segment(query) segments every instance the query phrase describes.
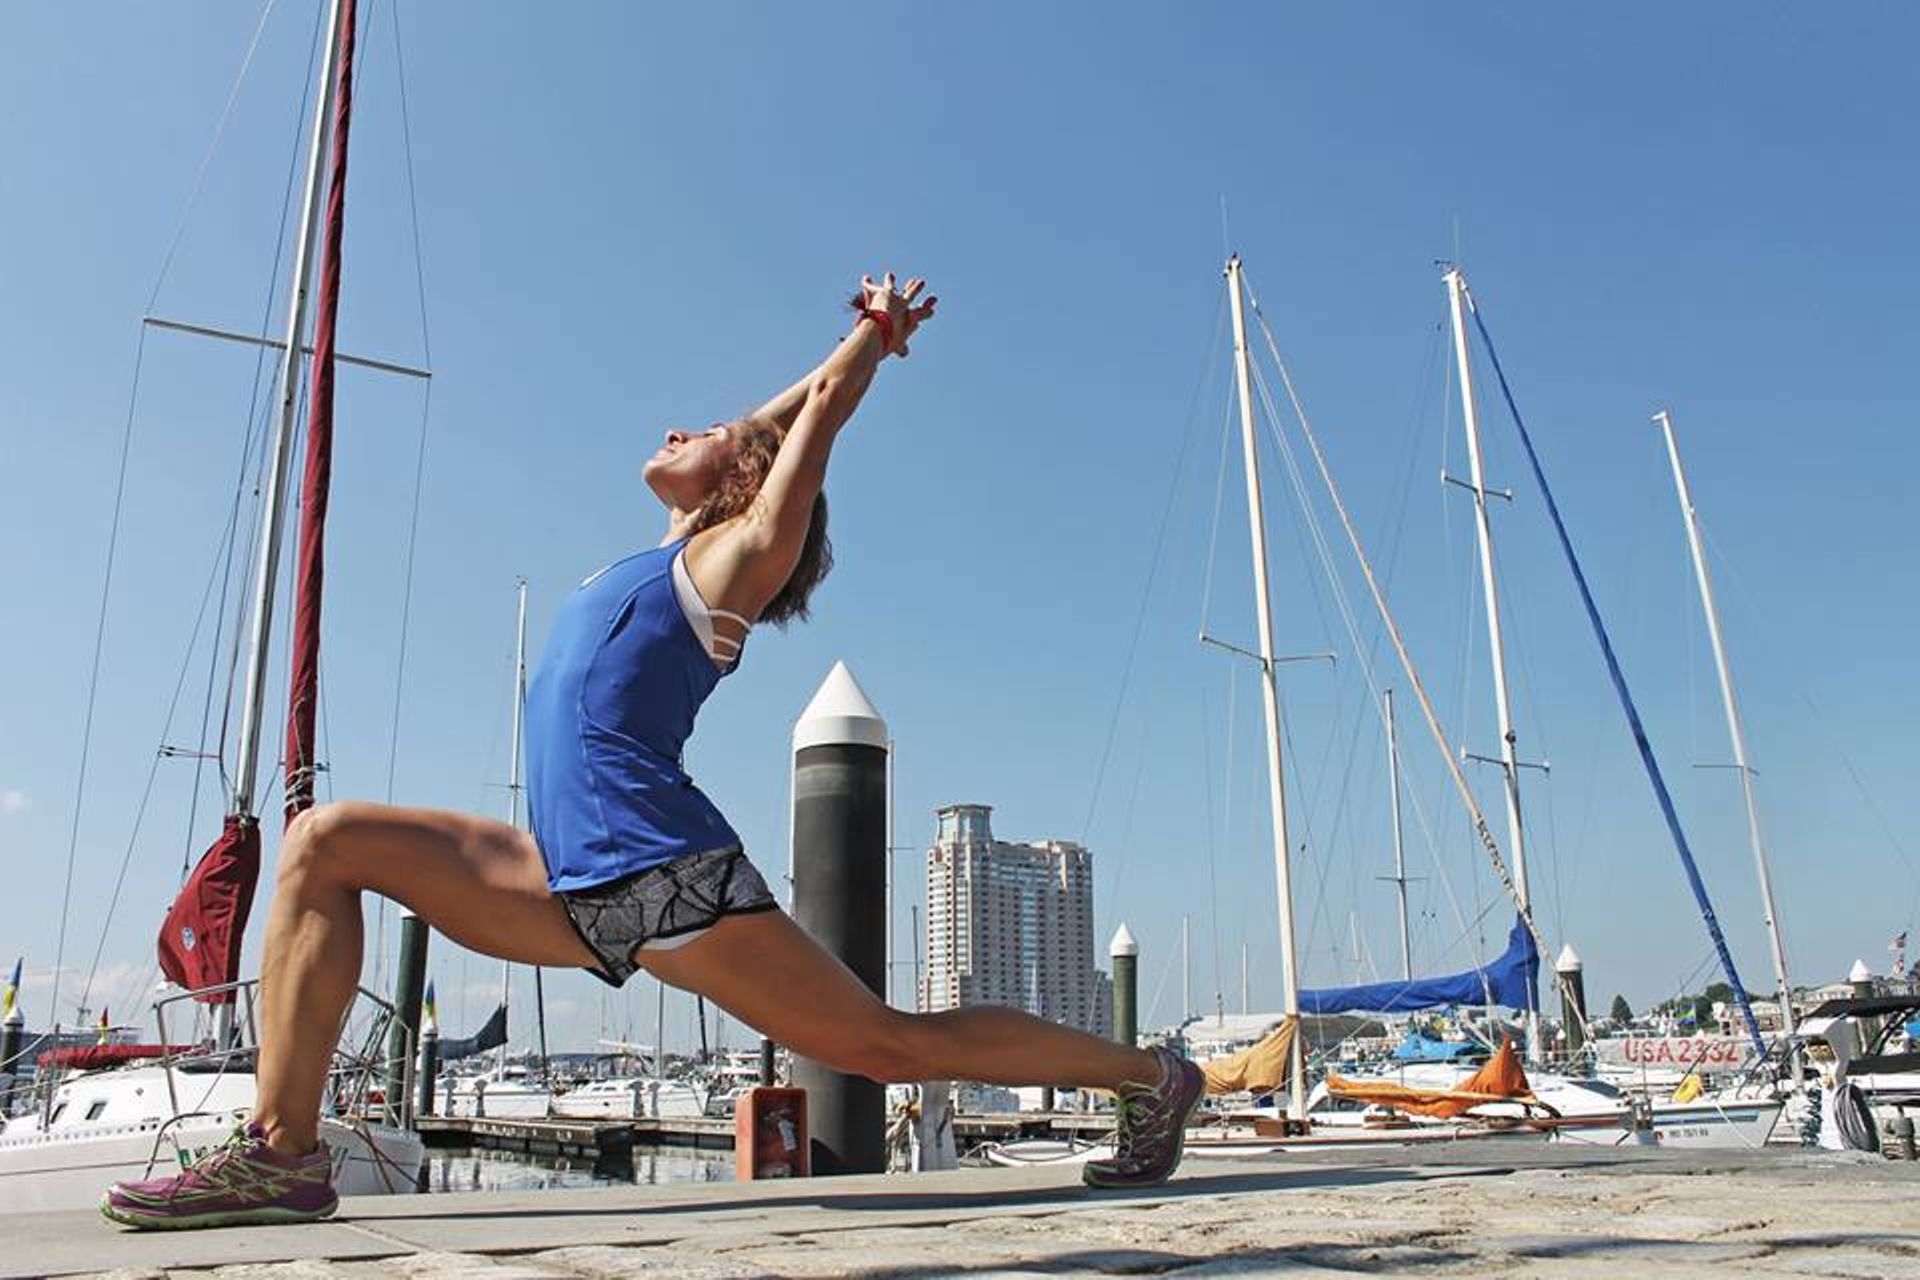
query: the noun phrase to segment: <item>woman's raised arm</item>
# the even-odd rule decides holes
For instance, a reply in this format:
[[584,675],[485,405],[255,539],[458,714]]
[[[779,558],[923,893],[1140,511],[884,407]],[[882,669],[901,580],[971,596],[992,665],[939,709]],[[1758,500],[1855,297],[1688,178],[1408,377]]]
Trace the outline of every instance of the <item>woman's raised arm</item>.
[[862,279],[864,307],[853,329],[808,379],[769,403],[778,412],[799,389],[805,389],[777,455],[754,503],[743,517],[713,531],[690,550],[689,567],[707,600],[723,608],[754,618],[785,585],[801,555],[816,497],[820,493],[834,442],[866,392],[881,360],[888,354],[905,352],[907,338],[933,311],[934,299],[915,305],[925,282],[913,279],[897,291],[891,273],[880,282]]

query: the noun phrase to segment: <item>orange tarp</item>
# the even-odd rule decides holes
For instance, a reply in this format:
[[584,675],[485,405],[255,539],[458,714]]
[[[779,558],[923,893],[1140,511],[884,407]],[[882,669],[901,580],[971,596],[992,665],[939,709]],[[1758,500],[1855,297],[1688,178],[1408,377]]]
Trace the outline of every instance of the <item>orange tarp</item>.
[[1537,1104],[1510,1040],[1503,1040],[1501,1047],[1480,1070],[1452,1090],[1421,1090],[1387,1083],[1351,1081],[1329,1073],[1327,1083],[1330,1093],[1336,1096],[1387,1106],[1399,1111],[1435,1117],[1456,1117],[1481,1104],[1514,1101]]
[[1287,1019],[1266,1037],[1250,1047],[1230,1056],[1211,1060],[1200,1064],[1206,1079],[1206,1092],[1210,1094],[1230,1094],[1245,1091],[1257,1093],[1285,1089],[1289,1085],[1290,1059],[1296,1024],[1294,1020]]

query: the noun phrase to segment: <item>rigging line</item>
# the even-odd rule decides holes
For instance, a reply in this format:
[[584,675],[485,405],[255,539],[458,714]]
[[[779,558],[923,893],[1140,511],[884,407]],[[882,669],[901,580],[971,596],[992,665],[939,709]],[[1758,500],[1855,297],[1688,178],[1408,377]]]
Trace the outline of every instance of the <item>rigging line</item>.
[[1739,1005],[1746,1028],[1761,1057],[1766,1057],[1766,1044],[1695,862],[1654,753],[1576,554],[1534,445],[1518,410],[1486,327],[1469,291],[1469,308],[1511,417],[1516,428],[1607,665],[1608,671],[1668,828],[1680,854],[1689,884]]
[[[207,682],[204,694],[181,871],[182,884],[188,876],[193,855],[198,806],[207,757],[207,740],[221,640],[232,583],[240,513],[246,488],[247,465],[257,438],[263,442],[268,403],[261,395],[267,361],[267,348],[257,347],[251,385],[248,396],[246,425],[224,540],[225,554],[214,636],[209,652]],[[295,116],[289,166],[259,330],[264,337],[271,323],[298,166],[298,143],[310,91],[303,91]],[[228,681],[228,697],[223,705],[220,750],[213,755],[220,771],[223,794],[230,794],[230,780],[226,773],[224,757],[226,718],[230,711],[232,673],[237,668],[240,626],[236,624]],[[314,54],[310,50],[310,70]]]
[[1217,554],[1217,541],[1224,501],[1224,482],[1230,450],[1234,403],[1230,394],[1223,398],[1223,408],[1220,462],[1217,472],[1215,500],[1208,543],[1208,551],[1204,574],[1199,629],[1202,635],[1207,634]]
[[[416,564],[417,539],[431,411],[432,382],[428,382],[423,398],[406,550],[399,644],[395,668],[393,712],[386,777],[386,797],[389,804],[393,798],[401,715],[401,700],[410,631],[410,614]],[[416,171],[413,154],[402,35],[397,2],[389,6],[396,63],[396,77],[402,126],[401,130],[413,244],[417,296],[424,364],[430,369],[432,362],[423,253],[418,209]],[[384,956],[386,930],[387,900],[380,897],[377,912],[377,956]]]
[[431,347],[424,279],[424,257],[420,233],[415,175],[402,40],[397,1],[390,6],[393,31],[401,114],[403,151],[405,156],[409,205],[413,237],[422,342],[423,362],[430,369],[432,365]]
[[1528,931],[1543,954],[1548,950],[1530,911],[1521,906],[1511,872],[1453,754],[1453,750],[1386,602],[1383,591],[1361,546],[1356,528],[1332,480],[1331,472],[1267,322],[1256,301],[1252,309],[1259,323],[1318,469],[1349,540],[1373,598],[1454,787],[1469,815],[1475,833]]
[[1217,319],[1202,380],[1196,386],[1187,411],[1187,420],[1175,466],[1172,471],[1141,600],[1123,668],[1121,681],[1090,796],[1088,809],[1082,830],[1080,843],[1085,844],[1089,837],[1120,716],[1130,682],[1136,654],[1148,612],[1165,538],[1192,437],[1196,413],[1201,394],[1217,360],[1220,343],[1220,323]]
[[1200,739],[1202,750],[1202,781],[1207,843],[1207,863],[1210,931],[1216,998],[1216,1003],[1223,999],[1224,980],[1221,962],[1219,904],[1217,868],[1218,852],[1215,831],[1211,755],[1211,724],[1205,682],[1195,681],[1199,692],[1198,707],[1201,724]]
[[[1920,870],[1844,749],[1839,735],[1833,732],[1821,708],[1814,698],[1811,684],[1802,682],[1798,691],[1827,737],[1827,744],[1839,760],[1881,828],[1888,842],[1910,875],[1920,881]],[[1759,595],[1750,590],[1736,563],[1720,548],[1706,522],[1696,517],[1703,539],[1717,566],[1723,568],[1742,604],[1761,620],[1755,634],[1770,636],[1784,633],[1784,629],[1776,628]]]
[[80,759],[75,789],[50,999],[50,1024],[58,1026],[58,1002],[79,833],[107,617],[124,502],[125,486],[146,339],[145,326],[141,326],[123,429],[120,456],[82,730]]
[[[1269,430],[1288,469],[1300,509],[1309,513],[1316,539],[1324,548],[1325,540],[1312,505],[1308,502],[1302,478],[1289,443],[1277,427],[1279,417],[1263,372],[1256,363],[1252,368],[1254,383],[1266,413]],[[1371,656],[1360,641],[1357,622],[1338,575],[1333,570],[1330,551],[1325,551],[1322,558],[1323,567],[1331,583],[1349,641],[1358,656],[1377,712],[1380,694],[1380,681],[1375,673]],[[1465,916],[1439,855],[1439,846],[1416,789],[1409,794],[1417,819],[1425,837],[1434,866],[1458,922],[1465,928]],[[1268,344],[1278,364],[1278,349],[1249,283],[1249,305],[1265,331]],[[1476,964],[1483,961],[1483,948],[1475,951]]]
[[89,966],[80,999],[82,1006],[87,1003],[109,933],[155,784],[161,761],[165,759],[164,744],[170,733],[193,661],[194,652],[207,617],[220,567],[220,557],[216,552],[213,569],[208,578],[163,723],[161,734],[162,748],[155,751],[102,921],[96,948]]
[[[260,330],[263,339],[268,335],[278,288],[279,268],[286,255],[290,214],[300,167],[300,141],[315,85],[324,7],[317,7],[309,43],[309,59],[295,113],[282,206],[275,238],[275,250]],[[258,546],[263,475],[266,465],[265,430],[277,377],[267,380],[263,396],[262,383],[267,348],[257,349],[252,393],[249,398],[252,424],[240,466],[241,480],[236,491],[236,510],[245,487],[246,457],[256,435],[262,444],[253,485],[253,513],[244,563],[253,563]],[[238,619],[233,631],[216,753],[229,799],[232,794],[232,781],[225,768],[225,756],[233,711],[233,687],[239,674],[245,618]],[[203,736],[199,750],[206,751]]]
[[183,239],[187,225],[224,132],[276,1],[266,0],[206,151],[203,157],[172,237],[163,256],[163,261],[147,302],[147,313],[152,313],[174,258]]

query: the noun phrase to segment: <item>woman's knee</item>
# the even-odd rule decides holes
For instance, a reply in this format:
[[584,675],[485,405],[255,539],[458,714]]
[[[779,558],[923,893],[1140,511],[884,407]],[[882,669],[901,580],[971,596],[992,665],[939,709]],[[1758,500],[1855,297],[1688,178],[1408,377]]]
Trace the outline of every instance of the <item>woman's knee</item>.
[[317,806],[299,814],[289,826],[283,839],[278,861],[278,876],[281,881],[322,879],[328,881],[348,882],[353,881],[355,833],[379,807],[364,802],[338,801]]
[[907,1083],[927,1079],[934,1066],[929,1024],[919,1016],[883,1007],[877,1016],[845,1044],[836,1067],[881,1083]]

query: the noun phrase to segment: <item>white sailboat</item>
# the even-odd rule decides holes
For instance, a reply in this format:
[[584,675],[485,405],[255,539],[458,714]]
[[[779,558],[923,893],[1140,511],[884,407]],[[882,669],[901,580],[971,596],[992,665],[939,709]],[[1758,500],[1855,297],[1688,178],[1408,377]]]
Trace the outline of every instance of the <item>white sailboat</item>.
[[[37,1107],[0,1128],[0,1214],[91,1207],[111,1181],[142,1179],[188,1163],[225,1140],[251,1113],[256,1095],[253,1042],[255,982],[212,982],[191,990],[169,989],[154,1003],[160,1043],[57,1052],[46,1057]],[[309,290],[330,146],[351,91],[352,0],[332,0],[313,122],[284,339],[279,346],[278,415],[262,519],[240,737],[226,834],[204,863],[251,840],[257,867],[258,836],[254,807],[276,577],[280,558],[289,465],[306,349]],[[345,1195],[414,1190],[424,1150],[418,1135],[367,1113],[393,1008],[365,991],[334,1058],[319,1134],[333,1156],[335,1185]],[[211,1007],[205,1034],[181,1026],[183,1044],[169,1043],[169,1030],[195,1002]],[[289,762],[289,797],[311,793],[311,752]],[[331,355],[332,297],[325,297],[318,347]],[[336,197],[344,191],[344,123],[332,165]],[[330,218],[327,252],[337,264],[339,222]],[[230,940],[235,963],[239,944],[237,928]],[[183,947],[193,953],[197,941],[189,935]]]

